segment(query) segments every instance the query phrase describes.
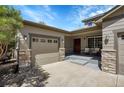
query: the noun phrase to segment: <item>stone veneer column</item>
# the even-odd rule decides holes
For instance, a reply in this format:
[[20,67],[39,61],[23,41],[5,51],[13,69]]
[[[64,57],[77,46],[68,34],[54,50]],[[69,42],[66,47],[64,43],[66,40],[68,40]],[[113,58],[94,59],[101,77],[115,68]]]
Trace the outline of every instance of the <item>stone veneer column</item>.
[[28,60],[30,66],[32,63],[32,50],[31,49],[27,49],[28,55]]
[[111,73],[116,74],[116,50],[112,50],[108,49],[110,50],[104,50],[103,48],[102,53],[102,69],[103,71]]
[[64,36],[62,37],[60,37],[60,41],[59,54],[59,61],[63,61],[65,58],[65,48],[64,43],[65,45],[65,40]]
[[65,57],[65,48],[59,48],[59,61],[63,61]]

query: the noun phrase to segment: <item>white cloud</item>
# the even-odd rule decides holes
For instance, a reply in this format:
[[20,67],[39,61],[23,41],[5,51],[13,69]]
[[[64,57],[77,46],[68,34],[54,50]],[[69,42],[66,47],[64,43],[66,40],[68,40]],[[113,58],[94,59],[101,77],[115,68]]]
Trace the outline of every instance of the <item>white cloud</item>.
[[24,14],[24,18],[25,18],[32,21],[39,22],[46,22],[44,23],[49,24],[48,21],[52,21],[56,18],[54,17],[57,17],[57,14],[53,12],[52,11],[50,7],[45,5],[41,6],[40,7],[38,6],[34,7],[37,8],[35,10],[30,8],[29,6],[22,6],[20,7],[22,14],[23,16]]
[[34,12],[27,7],[25,6],[21,6],[21,10],[24,16],[25,15],[31,17],[29,18],[36,22],[38,22],[42,20],[42,15],[37,14],[39,13]]
[[[82,28],[83,26],[83,22],[82,24],[81,20],[88,18],[92,16],[96,16],[95,15],[103,13],[111,9],[113,6],[106,5],[104,6],[99,5],[99,6],[92,5],[89,5],[85,6],[73,6],[74,9],[72,10],[70,14],[67,18],[68,21],[69,19],[70,23],[71,21],[73,25],[71,25],[75,27],[75,29]],[[74,10],[76,11],[73,11]]]
[[42,5],[41,8],[43,8],[43,15],[47,17],[49,19],[54,20],[57,16],[57,14],[53,11],[52,10],[50,6],[46,5]]
[[42,6],[45,10],[50,11],[51,11],[51,9],[48,5],[44,5]]

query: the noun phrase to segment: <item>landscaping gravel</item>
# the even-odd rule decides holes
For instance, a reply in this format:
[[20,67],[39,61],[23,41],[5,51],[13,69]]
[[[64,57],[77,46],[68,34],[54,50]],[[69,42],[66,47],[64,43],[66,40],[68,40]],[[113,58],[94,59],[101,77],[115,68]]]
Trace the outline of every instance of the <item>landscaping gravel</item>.
[[0,87],[43,87],[45,83],[44,81],[48,78],[48,73],[44,72],[41,68],[35,67],[32,68],[28,67],[22,67],[20,68],[18,73],[12,73],[12,71],[9,71],[10,69],[8,71],[8,73],[4,73],[4,72],[3,70],[1,74],[0,72]]

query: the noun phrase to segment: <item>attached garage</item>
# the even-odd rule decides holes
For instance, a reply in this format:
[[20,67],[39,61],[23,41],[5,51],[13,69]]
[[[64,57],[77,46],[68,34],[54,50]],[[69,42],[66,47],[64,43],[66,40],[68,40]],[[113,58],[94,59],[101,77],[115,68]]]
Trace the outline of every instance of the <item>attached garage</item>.
[[124,76],[124,33],[119,33],[118,36],[118,74],[123,74]]
[[50,36],[37,34],[30,34],[30,43],[32,51],[33,60],[38,61],[36,62],[41,62],[39,63],[38,64],[42,65],[58,61],[59,59],[59,37]]
[[[20,49],[26,50],[27,53],[28,51],[28,55],[26,56],[29,56],[29,61],[35,64],[35,63],[40,65],[44,65],[50,63],[61,61],[64,59],[65,54],[64,51],[65,53],[64,44],[64,38],[65,34],[67,34],[69,33],[64,30],[59,29],[54,27],[48,26],[44,24],[37,23],[25,20],[24,23],[24,28],[22,29],[21,30],[19,34],[21,39],[21,45]],[[24,48],[22,47],[27,46]],[[24,42],[26,43],[23,43]]]

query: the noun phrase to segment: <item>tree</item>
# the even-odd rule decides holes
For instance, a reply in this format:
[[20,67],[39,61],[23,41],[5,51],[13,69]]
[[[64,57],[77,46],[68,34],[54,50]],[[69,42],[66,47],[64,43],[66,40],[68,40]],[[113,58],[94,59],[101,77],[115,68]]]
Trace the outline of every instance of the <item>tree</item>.
[[16,33],[17,35],[17,30],[21,29],[23,27],[22,18],[20,14],[20,11],[17,10],[11,6],[0,6],[0,59],[6,54],[8,47],[8,46],[10,43],[15,41],[16,40],[15,38]]

